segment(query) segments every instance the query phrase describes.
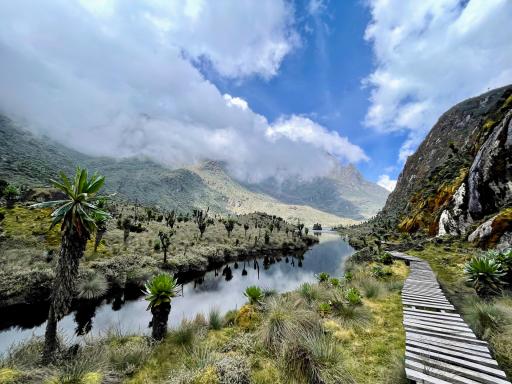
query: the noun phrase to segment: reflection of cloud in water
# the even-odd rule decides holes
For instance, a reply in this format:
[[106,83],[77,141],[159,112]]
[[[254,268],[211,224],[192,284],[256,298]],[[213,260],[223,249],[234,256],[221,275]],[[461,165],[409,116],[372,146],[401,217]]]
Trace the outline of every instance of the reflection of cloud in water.
[[[259,279],[258,271],[254,269],[253,260],[248,260],[246,267],[247,275],[242,276],[243,262],[239,262],[239,268],[235,269],[231,262],[233,277],[230,281],[226,281],[220,268],[216,277],[214,271],[206,273],[202,283],[192,281],[183,286],[183,297],[178,297],[173,300],[169,323],[174,326],[180,323],[182,319],[194,317],[198,313],[207,314],[210,309],[216,307],[222,312],[239,307],[245,303],[246,299],[243,294],[245,288],[251,285],[256,285],[281,292],[293,290],[304,282],[314,281],[314,275],[324,271],[334,276],[342,276],[344,267],[344,261],[353,252],[352,248],[335,234],[323,233],[319,244],[313,247],[304,254],[303,266],[298,268],[299,260],[289,255],[289,263],[285,263],[286,257],[269,265],[268,269],[263,269],[263,261],[259,259]],[[120,329],[127,332],[149,333],[148,325],[151,319],[151,313],[146,311],[147,303],[142,297],[137,300],[128,300],[120,305],[118,310],[112,311],[112,303],[105,303],[96,308],[95,316],[92,320],[92,329],[89,335],[100,335],[112,328]],[[6,350],[10,344],[28,339],[33,335],[44,335],[45,323],[31,329],[21,329],[16,327],[0,332],[0,353]],[[67,338],[72,339],[77,326],[74,320],[74,314],[70,314],[59,322],[59,331],[63,332]]]

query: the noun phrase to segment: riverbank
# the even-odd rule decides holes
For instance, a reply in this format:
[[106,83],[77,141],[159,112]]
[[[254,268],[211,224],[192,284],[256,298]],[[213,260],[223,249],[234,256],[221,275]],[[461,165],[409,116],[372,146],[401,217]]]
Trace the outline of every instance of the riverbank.
[[[156,212],[144,220],[133,212],[133,206],[116,206],[115,218],[106,223],[106,230],[95,252],[95,238],[89,241],[81,265],[77,296],[94,293],[90,290],[96,287],[96,295],[106,295],[108,290],[129,287],[141,287],[150,276],[161,270],[184,275],[204,272],[228,261],[250,259],[256,255],[302,252],[319,240],[314,236],[294,235],[295,226],[278,218],[259,213],[233,217],[236,222],[231,233],[227,233],[222,217],[213,216],[204,234],[200,236],[197,226],[188,215],[175,221],[166,263],[158,234],[171,232],[171,228],[166,225],[163,215]],[[21,304],[40,304],[48,299],[60,245],[60,236],[58,228],[50,229],[50,211],[29,209],[26,204],[9,209],[1,208],[0,262],[2,266],[0,273],[0,308]],[[127,237],[120,220],[139,217],[138,221],[134,221]]]
[[1,364],[0,377],[11,375],[11,383],[58,382],[63,378],[89,384],[98,384],[106,380],[112,383],[143,383],[168,384],[199,383],[226,384],[230,383],[285,384],[294,380],[298,383],[310,383],[320,379],[326,383],[401,383],[403,379],[403,356],[405,346],[399,292],[407,273],[406,265],[398,262],[388,266],[373,262],[345,265],[350,274],[314,284],[307,283],[290,292],[278,296],[269,292],[258,303],[245,305],[238,310],[229,312],[224,316],[213,310],[206,316],[198,316],[195,320],[185,321],[171,332],[162,343],[152,344],[147,337],[111,333],[100,339],[94,339],[70,356],[64,349],[62,358],[52,367],[41,367],[38,363],[37,352],[41,346],[41,341],[35,340],[14,350]]

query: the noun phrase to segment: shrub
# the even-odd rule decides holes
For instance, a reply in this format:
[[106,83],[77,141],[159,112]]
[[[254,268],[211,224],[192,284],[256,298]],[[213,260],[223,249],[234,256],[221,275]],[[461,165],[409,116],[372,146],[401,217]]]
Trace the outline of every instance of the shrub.
[[305,299],[308,304],[310,304],[314,301],[318,299],[320,297],[318,289],[311,284],[309,283],[304,283],[299,286],[299,287],[297,291],[301,297]]
[[358,289],[354,287],[349,288],[345,293],[345,299],[347,300],[349,304],[354,306],[356,305],[360,305],[362,302],[362,298],[360,293]]
[[246,288],[244,295],[248,298],[249,302],[251,305],[255,304],[260,303],[264,296],[262,289],[257,286],[252,285]]
[[392,271],[389,268],[389,267],[384,268],[380,265],[374,265],[371,270],[371,272],[372,276],[379,279],[391,276],[392,275]]
[[321,283],[324,283],[328,281],[330,276],[329,275],[329,274],[325,272],[322,272],[316,275],[317,280]]
[[246,361],[243,357],[235,355],[230,355],[224,357],[214,364],[217,371],[220,383],[221,384],[250,384],[250,370],[248,365]]
[[223,324],[223,320],[220,312],[218,308],[211,308],[208,314],[208,326],[210,329],[217,330],[221,329]]
[[331,311],[331,304],[329,303],[319,303],[318,308],[320,314],[324,316],[330,313]]
[[348,282],[350,282],[353,278],[353,273],[350,271],[346,271],[344,275],[344,279]]
[[330,284],[334,287],[340,287],[341,283],[339,279],[337,278],[331,278],[330,280]]
[[236,311],[238,310],[231,310],[227,312],[226,312],[224,316],[224,324],[227,326],[231,326],[235,324],[235,320],[238,312]]
[[496,258],[500,263],[506,274],[504,277],[504,279],[508,284],[512,284],[512,249],[507,250],[509,251],[505,251],[497,255],[496,254]]
[[464,265],[464,271],[467,276],[467,280],[471,283],[479,297],[486,298],[501,293],[503,283],[501,279],[504,275],[501,265],[496,259],[489,257],[482,256],[472,257],[472,259]]
[[385,265],[389,265],[393,264],[393,258],[391,254],[387,252],[385,252],[379,257],[379,261]]

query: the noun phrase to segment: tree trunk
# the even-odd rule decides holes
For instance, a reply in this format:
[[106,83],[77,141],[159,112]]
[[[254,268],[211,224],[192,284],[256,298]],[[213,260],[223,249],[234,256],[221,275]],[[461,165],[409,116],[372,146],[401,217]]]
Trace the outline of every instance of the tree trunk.
[[164,248],[164,264],[167,264],[167,248]]
[[51,304],[49,311],[45,333],[45,342],[43,352],[42,361],[44,365],[51,363],[53,359],[55,351],[57,347],[57,320],[54,313],[53,307]]
[[57,322],[68,313],[74,295],[80,259],[83,255],[88,237],[78,235],[78,234],[69,230],[62,235],[62,240],[59,258],[56,269],[52,290],[51,300],[47,326],[45,336],[45,343],[43,356],[43,360],[47,362],[52,360],[57,346]]
[[156,340],[162,340],[166,336],[167,332],[167,327],[168,319],[171,308],[171,303],[163,303],[157,306],[152,307],[151,311],[153,316],[152,323],[152,337]]
[[97,251],[97,249],[102,239],[104,234],[105,234],[106,230],[105,228],[98,228],[95,239],[94,250],[95,254]]

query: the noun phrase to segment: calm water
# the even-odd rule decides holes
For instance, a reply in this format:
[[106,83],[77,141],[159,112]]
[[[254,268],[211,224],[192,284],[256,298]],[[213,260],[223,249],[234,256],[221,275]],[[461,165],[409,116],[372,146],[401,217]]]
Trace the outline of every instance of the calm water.
[[[202,277],[183,285],[183,295],[173,299],[169,323],[173,326],[177,325],[185,318],[191,318],[200,313],[207,314],[211,308],[216,308],[223,312],[240,307],[246,302],[243,292],[247,286],[256,285],[281,292],[293,290],[302,283],[315,280],[314,275],[320,272],[327,272],[334,276],[342,276],[346,258],[353,253],[353,249],[335,233],[322,232],[319,237],[321,242],[311,248],[300,258],[290,255],[275,259],[261,258],[256,261],[242,262],[228,264],[215,271],[208,272]],[[93,305],[83,306],[71,313],[59,322],[59,331],[69,339],[81,338],[76,334],[100,335],[112,327],[128,332],[149,333],[148,325],[151,319],[150,311],[146,311],[147,303],[142,297],[127,297],[121,293],[116,296],[101,301]],[[32,307],[23,309],[0,321],[0,353],[4,352],[11,345],[25,340],[34,335],[43,335],[47,311],[45,307],[40,308]],[[231,270],[231,277],[229,272],[223,274],[227,265]]]

